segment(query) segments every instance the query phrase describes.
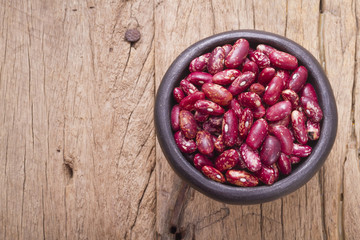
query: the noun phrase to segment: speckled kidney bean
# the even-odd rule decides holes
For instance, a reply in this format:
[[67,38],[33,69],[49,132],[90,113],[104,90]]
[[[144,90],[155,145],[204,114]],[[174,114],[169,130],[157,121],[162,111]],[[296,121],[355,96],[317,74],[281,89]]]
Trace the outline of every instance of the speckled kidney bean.
[[266,110],[264,106],[262,105],[260,105],[260,107],[253,109],[252,110],[253,115],[255,119],[261,118],[266,114]]
[[247,89],[255,80],[255,74],[252,72],[244,72],[243,74],[236,78],[228,88],[228,91],[234,96],[239,94]]
[[241,156],[244,161],[246,165],[248,170],[252,172],[255,172],[261,169],[262,164],[261,163],[259,155],[257,151],[258,150],[254,150],[249,146],[245,143],[243,143],[240,148],[240,150]]
[[179,105],[174,105],[171,111],[171,124],[173,131],[178,131],[180,128],[180,122],[179,117],[181,109]]
[[195,141],[192,139],[187,139],[183,133],[182,131],[178,131],[174,134],[174,138],[177,145],[181,152],[186,153],[192,153],[196,151],[197,149]]
[[209,158],[202,154],[198,153],[196,154],[195,155],[193,161],[194,165],[197,169],[201,171],[202,167],[205,166],[212,166],[213,168],[214,164],[213,163]]
[[190,139],[195,138],[197,131],[197,124],[195,119],[193,115],[190,111],[185,110],[181,110],[179,114],[179,118],[180,128],[181,130],[184,134],[186,138]]
[[233,97],[232,96],[232,95],[227,89],[220,85],[212,83],[206,83],[202,85],[202,90],[207,98],[212,101],[220,105],[221,106],[228,106]]
[[247,61],[246,60],[243,66],[242,71],[243,73],[248,72],[246,71],[252,72],[257,76],[259,72],[259,68],[257,64],[254,62],[250,60]]
[[209,122],[212,126],[221,128],[222,126],[223,116],[210,116],[208,120]]
[[239,160],[239,156],[238,152],[234,149],[230,149],[226,150],[217,157],[215,161],[215,167],[221,172],[223,172],[227,170],[232,168],[237,165]]
[[277,163],[275,163],[270,166],[274,171],[275,177],[275,183],[279,178],[279,169],[277,165]]
[[288,80],[289,82],[290,76],[289,71],[281,69],[280,69],[276,72],[275,76],[279,77],[283,80],[284,86],[284,87],[288,85]]
[[238,134],[238,120],[235,113],[232,109],[230,109],[224,114],[222,124],[222,134],[224,138],[224,141],[225,145],[230,147],[235,145]]
[[261,106],[261,99],[259,95],[255,93],[251,92],[243,92],[238,95],[238,100],[242,107],[254,109],[255,108],[257,108]]
[[205,121],[202,125],[202,129],[203,129],[207,131],[212,134],[217,135],[221,134],[221,126],[219,127],[220,126],[215,126],[210,123],[208,119],[207,121]]
[[188,81],[189,80],[184,79],[182,81],[181,79],[180,86],[181,88],[186,95],[190,95],[194,93],[200,91],[196,88],[197,87]]
[[206,165],[204,166],[203,166],[201,170],[203,174],[207,177],[212,180],[220,183],[224,183],[226,181],[224,176],[220,171],[215,168],[211,166]]
[[275,172],[273,168],[265,166],[261,166],[263,167],[258,171],[255,174],[261,182],[262,182],[267,185],[271,185],[275,182],[276,178]]
[[212,53],[206,53],[194,59],[190,62],[189,69],[190,72],[203,71],[207,70],[206,69],[208,60],[211,54]]
[[259,148],[264,140],[268,133],[268,125],[265,119],[257,119],[253,124],[247,136],[246,141],[247,145],[251,147],[251,148],[255,150]]
[[306,68],[303,66],[299,66],[291,75],[288,84],[288,88],[296,92],[298,92],[302,89],[306,82],[308,76],[308,72]]
[[241,169],[246,169],[247,167],[242,157],[241,158],[241,154],[240,150],[241,144],[238,149],[237,147],[236,149],[239,155],[239,159],[237,167]]
[[306,144],[308,140],[308,137],[305,124],[305,117],[303,113],[296,110],[294,110],[291,114],[291,119],[293,131],[295,138],[300,144]]
[[231,100],[230,104],[230,108],[233,110],[234,110],[235,113],[238,119],[239,119],[243,110],[243,109],[240,104],[237,100],[237,98],[236,100],[235,98]]
[[196,92],[187,96],[183,99],[181,100],[180,104],[179,104],[181,108],[187,110],[191,111],[194,110],[194,105],[196,101],[200,100],[205,99],[205,94],[202,92]]
[[210,115],[217,116],[224,114],[225,111],[224,110],[221,106],[209,100],[199,100],[194,104],[194,108],[201,113]]
[[272,66],[276,66],[275,67],[287,70],[293,70],[297,68],[298,66],[298,62],[296,58],[292,55],[288,53],[276,50],[274,51],[273,51],[269,54],[269,58]]
[[195,85],[200,86],[205,83],[211,83],[213,78],[214,77],[210,74],[205,72],[191,72],[186,78],[186,80]]
[[265,87],[265,91],[263,95],[263,100],[266,104],[270,105],[274,105],[280,98],[281,93],[284,87],[283,80],[279,77],[275,76],[270,82],[266,88]]
[[292,153],[294,156],[301,157],[306,157],[310,155],[312,151],[312,148],[308,145],[302,145],[295,143],[294,144]]
[[290,131],[287,127],[280,125],[278,125],[270,128],[270,132],[276,137],[277,137],[281,144],[281,151],[286,154],[289,155],[292,153],[293,147],[293,140]]
[[256,49],[265,54],[268,56],[270,56],[268,55],[276,49],[268,45],[262,44],[258,44],[260,45],[257,45]]
[[224,151],[226,147],[224,143],[223,135],[219,135],[215,143],[214,142],[214,147],[216,151],[220,153]]
[[312,99],[313,101],[318,102],[318,100],[317,95],[313,86],[309,83],[307,83],[303,88],[300,95],[302,97],[306,97]]
[[230,44],[226,44],[221,47],[223,48],[225,52],[225,56],[227,56],[230,52],[232,49],[232,45]]
[[196,139],[197,148],[199,152],[205,155],[208,155],[212,153],[214,149],[214,144],[212,140],[211,135],[209,132],[202,130],[197,132]]
[[257,177],[243,170],[228,170],[226,173],[226,180],[231,184],[243,187],[253,187],[258,185],[259,183],[259,181]]
[[176,102],[179,103],[180,103],[183,98],[185,98],[186,95],[185,94],[180,87],[175,87],[177,88],[174,88],[173,92],[173,96]]
[[286,89],[282,91],[281,95],[284,100],[287,100],[291,102],[291,105],[293,110],[298,108],[299,104],[299,99],[300,101],[298,94],[294,91],[290,89]]
[[205,122],[208,118],[209,116],[208,114],[204,114],[198,111],[195,111],[194,116],[194,117],[196,121],[201,123]]
[[222,47],[216,47],[211,53],[207,65],[208,72],[213,75],[223,70],[224,69],[225,51]]
[[245,109],[244,109],[239,119],[239,126],[238,124],[239,130],[239,136],[244,139],[247,135],[249,131],[252,126],[253,122],[253,115],[252,111],[248,108],[247,108]]
[[318,140],[320,136],[320,123],[316,122],[311,122],[313,121],[309,120],[306,123],[306,129],[309,140],[310,139],[314,141],[314,140]]
[[321,121],[323,117],[323,113],[318,103],[318,102],[315,101],[307,97],[301,97],[300,100],[301,104],[306,115],[311,121],[315,122],[319,122]]
[[282,101],[275,104],[268,108],[266,112],[265,117],[268,121],[278,121],[282,119],[291,114],[292,106],[290,102],[291,101]]
[[291,164],[296,164],[300,162],[301,160],[302,159],[296,156],[290,156],[290,160]]
[[216,84],[223,85],[228,85],[232,83],[240,74],[241,76],[241,71],[237,69],[226,69],[222,71],[215,74],[212,78],[212,82]]
[[258,82],[263,85],[265,86],[266,85],[270,82],[275,75],[276,74],[276,70],[274,68],[270,67],[266,67],[259,73],[258,78]]
[[230,69],[235,69],[239,67],[247,55],[249,50],[249,42],[245,39],[238,39],[232,47],[231,51],[228,54],[225,59],[225,66]]
[[267,166],[269,166],[275,163],[278,159],[280,155],[281,151],[281,144],[279,140],[275,137],[270,135],[268,135],[265,139],[261,147],[260,154],[260,158],[261,162]]
[[249,91],[252,92],[253,92],[259,95],[260,96],[262,96],[263,92],[264,94],[265,88],[262,84],[258,83],[254,83],[250,86]]
[[251,60],[257,64],[259,68],[263,68],[271,66],[270,65],[270,60],[268,56],[264,53],[258,50],[256,50],[249,54],[250,61]]
[[272,122],[269,123],[269,128],[273,128],[272,127],[281,125],[287,127],[289,124],[291,120],[291,116],[289,115],[287,116],[282,119],[278,121]]
[[291,166],[290,158],[285,154],[283,153],[281,153],[277,163],[279,169],[281,173],[285,175],[289,175],[290,174],[292,169]]

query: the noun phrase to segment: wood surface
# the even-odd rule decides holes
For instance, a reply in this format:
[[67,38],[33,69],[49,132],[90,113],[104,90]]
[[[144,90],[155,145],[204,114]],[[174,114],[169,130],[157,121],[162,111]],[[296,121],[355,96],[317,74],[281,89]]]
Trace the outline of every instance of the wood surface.
[[[0,239],[359,239],[360,233],[360,143],[360,54],[359,33],[360,1],[320,0],[302,1],[269,0],[188,0],[80,1],[0,0]],[[288,37],[307,48],[319,61],[326,72],[335,94],[339,116],[339,126],[335,144],[324,166],[306,185],[290,195],[269,203],[245,206],[228,205],[210,199],[192,189],[175,175],[163,155],[156,138],[153,116],[155,94],[163,76],[173,60],[191,44],[213,34],[235,29],[253,29],[269,31]],[[141,40],[132,44],[124,40],[125,30],[136,27],[141,33]]]

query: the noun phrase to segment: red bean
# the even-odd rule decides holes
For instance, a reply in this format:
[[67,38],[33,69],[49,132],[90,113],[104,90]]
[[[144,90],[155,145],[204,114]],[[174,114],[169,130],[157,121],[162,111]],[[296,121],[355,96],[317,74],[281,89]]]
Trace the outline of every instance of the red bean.
[[323,117],[323,113],[318,103],[318,102],[315,101],[307,97],[301,97],[300,101],[304,111],[306,115],[311,121],[315,122],[319,122],[321,121]]
[[291,134],[289,129],[281,125],[279,125],[271,128],[270,131],[276,137],[277,137],[281,144],[281,151],[284,153],[289,155],[292,154],[293,146],[293,142]]
[[276,49],[268,45],[263,44],[259,44],[256,49],[260,51],[261,52],[262,52],[268,56],[270,56],[268,55]]
[[280,69],[276,72],[275,76],[279,77],[283,80],[284,86],[284,87],[287,86],[289,81],[290,77],[289,71],[281,69]]
[[273,105],[267,109],[265,116],[268,121],[278,121],[284,118],[289,115],[290,115],[291,111],[291,105],[290,101],[282,101]]
[[230,108],[234,110],[235,113],[238,118],[239,119],[241,115],[243,110],[240,104],[237,100],[237,98],[236,100],[235,98],[231,100],[230,104]]
[[255,172],[261,169],[262,166],[259,155],[257,151],[252,149],[252,148],[245,143],[241,145],[240,150],[241,156],[243,159],[246,165],[248,170],[252,172]]
[[254,109],[255,108],[257,108],[261,106],[261,100],[260,96],[255,93],[251,92],[243,92],[238,95],[238,99],[242,107]]
[[209,58],[211,54],[212,53],[206,53],[192,60],[189,66],[189,71],[192,72],[201,71],[205,71],[206,69],[207,63]]
[[277,163],[279,168],[280,172],[285,175],[289,175],[290,174],[292,169],[291,168],[291,164],[290,159],[286,154],[282,153],[281,153]]
[[173,131],[178,131],[180,128],[180,122],[179,117],[181,109],[179,105],[174,105],[173,109],[172,107],[171,116],[171,124]]
[[276,162],[275,164],[274,162],[274,164],[270,166],[274,171],[275,177],[275,183],[279,178],[279,169]]
[[312,151],[312,148],[311,147],[307,145],[303,145],[297,144],[295,143],[293,147],[293,149],[292,153],[294,156],[301,157],[306,157],[310,155]]
[[278,121],[272,122],[269,123],[269,127],[272,128],[275,126],[281,125],[287,127],[289,125],[291,118],[289,114],[288,116],[287,116],[284,118]]
[[210,116],[208,120],[212,126],[221,128],[222,127],[223,117],[224,116]]
[[245,39],[240,39],[236,41],[231,50],[226,57],[225,62],[225,66],[230,69],[235,69],[239,67],[247,55],[249,50],[249,42]]
[[262,182],[267,185],[271,185],[275,182],[276,178],[275,170],[274,169],[270,167],[262,166],[262,168],[258,171],[255,174],[261,182]]
[[190,111],[185,110],[181,110],[179,114],[180,129],[184,134],[186,138],[191,139],[195,138],[197,131],[197,124],[195,119],[193,115]]
[[196,85],[194,85],[187,80],[186,79],[182,79],[184,80],[181,80],[180,85],[181,88],[186,95],[190,95],[194,93],[200,91],[194,86]]
[[205,166],[211,166],[213,167],[214,165],[210,159],[204,155],[199,153],[195,154],[193,161],[194,165],[197,169],[201,171],[202,167]]
[[239,156],[238,152],[234,149],[229,149],[225,151],[218,156],[215,161],[215,167],[221,172],[223,172],[227,170],[232,168],[237,165],[239,160]]
[[260,183],[259,182],[258,178],[251,174],[243,170],[228,170],[226,173],[226,180],[231,184],[243,187],[253,187],[258,185]]
[[303,113],[296,110],[294,110],[291,114],[291,120],[294,134],[295,138],[298,142],[302,144],[306,144],[308,140],[308,137],[305,124],[305,117]]
[[226,147],[224,143],[223,136],[224,135],[219,135],[215,143],[214,142],[214,147],[217,152],[222,153],[225,149]]
[[205,121],[202,125],[202,129],[207,131],[212,134],[218,135],[221,134],[221,126],[215,126],[210,123],[208,119],[207,121]]
[[237,137],[238,137],[238,120],[235,113],[232,109],[229,109],[224,115],[222,125],[222,135],[223,133],[224,141],[225,145],[230,147],[235,145]]
[[270,82],[275,75],[276,74],[276,70],[274,68],[270,67],[266,67],[259,73],[258,80],[259,83],[265,86],[266,85]]
[[308,76],[308,73],[307,69],[303,66],[299,66],[291,75],[288,84],[288,88],[296,92],[299,92],[303,87],[304,86]]
[[196,101],[203,99],[205,99],[205,94],[202,92],[196,92],[187,96],[183,99],[181,100],[180,104],[179,104],[181,108],[187,110],[191,111],[194,110],[194,105]]
[[314,122],[313,122],[310,120],[308,120],[306,124],[306,129],[308,136],[309,139],[312,140],[318,140],[320,136],[320,123]]
[[185,94],[180,87],[176,87],[175,89],[174,87],[173,94],[174,98],[178,104],[179,103],[180,103],[183,98],[185,98],[186,95]]
[[223,70],[224,69],[225,51],[222,47],[216,47],[211,53],[207,65],[208,72],[213,75]]
[[263,105],[259,105],[261,106],[255,109],[252,109],[252,111],[254,118],[258,119],[263,117],[265,115],[266,111],[265,107]]
[[257,76],[259,72],[259,68],[257,64],[254,62],[250,60],[247,61],[246,60],[243,66],[242,71],[243,73],[244,71],[244,73],[248,71],[252,72]]
[[186,153],[191,153],[195,152],[197,148],[196,145],[195,141],[192,139],[187,139],[183,133],[182,131],[179,131],[174,134],[174,138],[177,145],[181,152]]
[[270,60],[268,56],[264,53],[258,50],[256,50],[249,54],[250,60],[256,63],[259,68],[265,68],[270,66]]
[[259,148],[267,135],[268,131],[268,126],[267,122],[263,119],[257,119],[259,120],[255,121],[250,130],[246,139],[246,142],[248,146],[255,150]]
[[318,102],[318,100],[317,95],[313,86],[309,83],[307,83],[303,88],[300,95],[302,96],[300,97],[307,97],[311,99],[316,102]]
[[225,56],[227,56],[230,52],[232,49],[232,45],[230,44],[226,44],[221,47],[223,48],[225,52]]
[[194,108],[201,113],[210,115],[217,116],[224,114],[225,111],[224,110],[221,106],[209,100],[199,100],[194,104]]
[[255,74],[252,72],[244,72],[243,74],[236,78],[228,88],[228,90],[231,94],[235,96],[244,91],[255,81]]
[[239,119],[239,136],[244,139],[245,139],[246,135],[247,137],[248,132],[252,126],[253,122],[253,115],[252,111],[248,108],[246,108],[242,113],[240,118]]
[[252,92],[253,92],[259,95],[260,96],[262,96],[263,92],[264,94],[265,88],[262,84],[258,83],[254,83],[250,86],[249,91]]
[[225,178],[221,172],[215,168],[211,166],[206,165],[204,166],[203,166],[201,170],[205,176],[212,180],[217,182],[224,183],[226,181]]
[[300,100],[298,94],[294,91],[290,89],[287,89],[282,91],[281,95],[284,100],[287,100],[291,102],[292,108],[293,110],[298,108]]
[[220,105],[221,106],[228,106],[233,97],[232,96],[232,95],[227,89],[220,85],[212,83],[206,83],[202,85],[202,90],[207,98],[212,101]]
[[268,135],[265,139],[262,145],[260,153],[260,158],[262,163],[268,166],[269,166],[275,163],[278,159],[280,155],[281,151],[281,144],[279,140],[275,137],[270,135]]
[[276,50],[277,51],[273,51],[269,54],[269,58],[272,65],[278,68],[284,69],[287,70],[293,70],[297,68],[298,66],[298,62],[296,58],[292,55],[291,54]]
[[212,82],[216,84],[223,85],[228,85],[232,83],[240,74],[241,76],[241,71],[236,69],[226,69],[222,71],[215,74],[212,78]]
[[208,132],[203,130],[197,132],[196,139],[197,148],[201,154],[208,155],[212,153],[214,149],[214,145],[211,138],[211,134]]
[[280,98],[281,93],[284,87],[284,85],[283,81],[280,77],[276,77],[276,75],[270,82],[266,88],[265,87],[265,91],[263,97],[264,102],[269,105],[274,105]]
[[291,156],[290,159],[291,164],[296,164],[300,162],[301,160],[301,158],[295,156]]
[[194,116],[195,120],[198,122],[202,123],[206,121],[208,119],[209,115],[207,114],[200,113],[199,111],[195,111]]
[[191,72],[186,78],[189,82],[195,85],[200,86],[205,83],[211,83],[212,81],[213,76],[211,74],[204,72]]

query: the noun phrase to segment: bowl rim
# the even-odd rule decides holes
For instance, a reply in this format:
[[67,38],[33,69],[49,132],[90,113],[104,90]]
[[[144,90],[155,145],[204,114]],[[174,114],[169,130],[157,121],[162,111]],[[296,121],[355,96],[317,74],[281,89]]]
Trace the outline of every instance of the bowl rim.
[[[154,113],[154,119],[157,137],[161,148],[168,162],[175,172],[179,176],[197,190],[207,196],[218,201],[233,204],[256,204],[271,201],[291,193],[302,186],[312,178],[324,163],[330,152],[334,143],[337,131],[338,121],[338,116],[335,98],[329,81],[322,67],[312,54],[307,50],[295,42],[285,37],[272,33],[256,30],[234,30],[213,35],[203,39],[193,44],[182,52],[172,63],[163,77],[156,94]],[[288,52],[297,57],[299,64],[304,66],[308,69],[310,82],[312,83],[316,91],[324,116],[322,121],[322,125],[320,138],[314,147],[310,156],[298,166],[289,176],[276,182],[270,186],[265,185],[246,188],[222,184],[211,180],[207,178],[190,163],[185,158],[176,145],[170,123],[170,111],[173,104],[172,90],[188,73],[188,66],[191,60],[213,49],[217,46],[221,46],[228,43],[233,44],[238,38],[246,38],[252,46],[261,43],[270,45],[282,51]]]

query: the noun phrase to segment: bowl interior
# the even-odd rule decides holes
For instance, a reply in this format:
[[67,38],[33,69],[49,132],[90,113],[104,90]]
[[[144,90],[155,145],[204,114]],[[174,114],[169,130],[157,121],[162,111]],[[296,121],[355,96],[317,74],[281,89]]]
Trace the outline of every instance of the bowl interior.
[[[155,123],[157,136],[163,152],[169,163],[177,174],[194,188],[206,195],[219,201],[234,204],[253,204],[271,201],[294,191],[310,180],[313,175],[318,171],[326,159],[331,149],[335,139],[337,128],[337,112],[335,100],[330,84],[322,68],[315,58],[305,49],[296,43],[288,39],[278,35],[261,31],[249,30],[241,30],[218,34],[202,40],[192,45],[179,55],[169,68],[162,80],[157,93],[155,107]],[[321,132],[320,139],[311,145],[313,148],[312,154],[304,161],[295,168],[290,175],[276,182],[270,186],[260,186],[249,188],[245,188],[217,183],[207,178],[190,163],[179,150],[174,140],[172,130],[170,124],[170,114],[172,106],[176,104],[172,96],[172,90],[179,85],[180,81],[189,74],[188,67],[191,60],[205,53],[212,51],[215,47],[227,44],[233,44],[238,38],[244,38],[248,40],[251,47],[255,48],[259,44],[263,43],[274,47],[279,50],[287,52],[297,57],[299,64],[305,66],[308,70],[308,80],[314,87],[317,93],[320,105],[323,111],[324,115],[321,125]]]

